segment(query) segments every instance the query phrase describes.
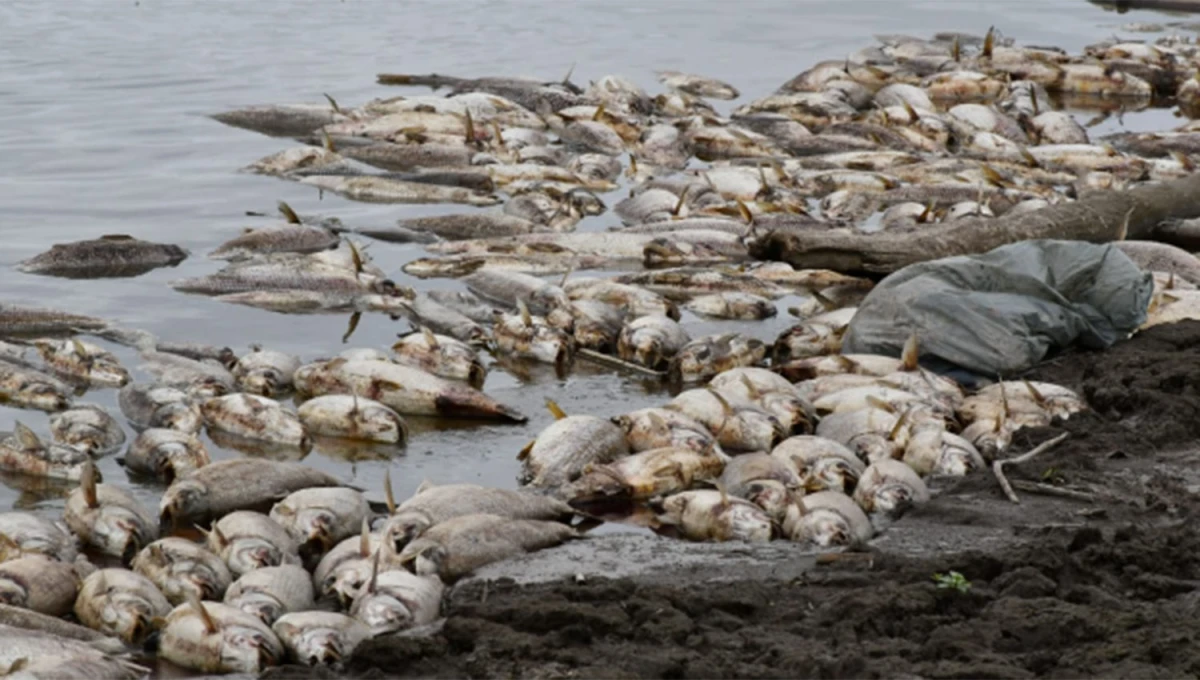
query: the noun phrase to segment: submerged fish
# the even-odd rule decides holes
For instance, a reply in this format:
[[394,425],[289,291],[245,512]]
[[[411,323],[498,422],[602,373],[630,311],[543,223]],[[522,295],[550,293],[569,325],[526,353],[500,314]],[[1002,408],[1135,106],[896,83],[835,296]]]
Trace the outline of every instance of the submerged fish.
[[24,272],[72,278],[92,278],[137,276],[159,267],[176,265],[188,256],[187,252],[175,245],[154,243],[140,240],[128,235],[107,235],[97,239],[56,245],[46,252],[20,263],[17,268]]

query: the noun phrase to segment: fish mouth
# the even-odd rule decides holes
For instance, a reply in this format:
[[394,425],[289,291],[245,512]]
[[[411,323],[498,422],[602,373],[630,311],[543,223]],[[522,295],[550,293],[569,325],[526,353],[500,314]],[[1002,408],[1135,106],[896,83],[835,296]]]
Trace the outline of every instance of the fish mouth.
[[473,361],[470,365],[468,371],[468,376],[467,380],[468,384],[476,389],[481,389],[486,379],[487,374],[487,370],[479,361]]

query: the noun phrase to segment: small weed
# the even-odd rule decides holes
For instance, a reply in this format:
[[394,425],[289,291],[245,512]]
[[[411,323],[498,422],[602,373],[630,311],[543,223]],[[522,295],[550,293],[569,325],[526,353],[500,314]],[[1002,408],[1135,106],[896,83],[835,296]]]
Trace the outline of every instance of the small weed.
[[956,571],[951,571],[945,574],[938,573],[933,575],[933,579],[939,589],[953,589],[962,594],[967,593],[973,584],[962,574]]

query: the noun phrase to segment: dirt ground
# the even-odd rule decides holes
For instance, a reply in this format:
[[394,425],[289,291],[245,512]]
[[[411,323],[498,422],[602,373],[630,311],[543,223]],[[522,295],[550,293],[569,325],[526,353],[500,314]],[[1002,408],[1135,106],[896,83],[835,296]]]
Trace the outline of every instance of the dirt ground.
[[[1200,527],[1192,519],[1198,507],[1200,416],[1200,322],[1152,329],[1103,353],[1071,353],[1049,361],[1025,377],[1062,383],[1081,391],[1093,410],[1056,426],[1020,433],[1011,450],[1015,455],[1065,430],[1071,436],[1055,449],[1008,472],[1020,485],[1021,506],[1004,499],[990,473],[943,485],[931,503],[901,520],[866,552],[814,560],[813,565],[783,578],[740,578],[736,567],[719,580],[667,573],[660,579],[617,578],[559,579],[538,583],[478,579],[458,586],[448,601],[446,622],[439,633],[421,638],[389,637],[369,642],[347,663],[346,673],[371,677],[664,677],[927,677],[1017,678],[1033,676],[1175,678],[1200,675]],[[932,575],[961,572],[970,588],[938,588]]]

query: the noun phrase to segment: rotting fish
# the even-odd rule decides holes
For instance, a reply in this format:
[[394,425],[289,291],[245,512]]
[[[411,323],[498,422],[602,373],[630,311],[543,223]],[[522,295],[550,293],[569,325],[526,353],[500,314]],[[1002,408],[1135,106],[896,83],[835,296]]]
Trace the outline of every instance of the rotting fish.
[[695,96],[721,100],[730,100],[738,98],[740,94],[736,88],[722,81],[707,77],[684,73],[676,71],[666,70],[657,72],[658,81],[668,87]]
[[484,324],[490,324],[494,319],[495,306],[484,301],[470,292],[462,291],[434,290],[427,293],[430,299],[451,309],[477,323]]
[[289,564],[278,566],[268,566],[248,572],[233,582],[225,593],[223,602],[259,619],[268,626],[285,614],[310,610],[314,604],[313,586],[308,572],[301,566]]
[[874,530],[869,519],[861,508],[849,496],[837,491],[821,491],[799,498],[788,510],[783,525],[783,532],[790,540],[814,545],[818,547],[845,546],[865,543],[873,537]]
[[202,523],[237,510],[261,508],[282,499],[294,491],[305,488],[342,486],[340,481],[324,472],[296,463],[257,459],[233,459],[214,462],[174,481],[166,490],[160,503],[160,519],[166,526],[187,522]]
[[141,645],[154,630],[155,620],[166,616],[172,607],[155,585],[143,576],[127,569],[100,569],[84,578],[78,595],[74,603],[74,612],[79,621],[90,628],[120,639],[130,645]]
[[231,370],[237,385],[242,391],[265,397],[272,397],[291,390],[293,373],[301,364],[298,358],[292,355],[272,350],[266,350],[257,345],[253,345],[250,352],[241,357]]
[[131,383],[120,390],[118,397],[119,408],[135,429],[164,428],[187,433],[197,433],[203,425],[203,418],[199,406],[192,401],[186,392],[176,388],[149,384]]
[[286,529],[273,519],[261,513],[248,511],[234,511],[213,523],[212,527],[206,534],[206,547],[226,562],[232,576],[236,578],[256,569],[290,564],[300,565],[299,544]]
[[78,332],[99,330],[108,326],[109,322],[95,317],[71,313],[55,309],[27,307],[18,305],[0,303],[0,325],[6,336],[15,335],[71,334]]
[[785,331],[777,338],[772,351],[772,364],[782,364],[792,360],[835,353],[841,348],[841,338],[857,310],[853,308],[843,308],[812,317]]
[[853,499],[868,514],[879,513],[890,519],[897,519],[912,507],[927,502],[931,498],[928,489],[917,473],[908,465],[903,462],[884,458],[869,465],[862,474],[853,494]]
[[11,677],[83,680],[91,678],[108,678],[114,680],[135,680],[148,676],[149,669],[108,653],[118,651],[105,641],[84,641],[53,632],[10,625],[1,625],[0,633],[5,642],[0,654],[0,668],[5,668]]
[[629,316],[636,317],[655,315],[665,316],[678,322],[680,316],[679,309],[674,303],[659,295],[639,287],[603,279],[585,278],[577,278],[564,283],[564,290],[572,301],[593,300],[609,304],[622,310]]
[[[122,641],[98,631],[64,619],[43,614],[27,609],[0,604],[0,626],[5,633],[13,629],[18,629],[24,632],[57,637],[68,642],[84,642],[94,652],[113,654],[123,654],[128,650]],[[14,638],[5,634],[5,642],[11,642]]]
[[488,271],[484,270],[467,276],[461,279],[471,292],[481,297],[513,309],[519,301],[524,302],[534,314],[544,315],[554,309],[567,306],[569,298],[563,289],[535,276],[514,272]]
[[12,434],[0,439],[0,470],[35,477],[40,477],[73,481],[81,479],[86,465],[92,459],[87,452],[76,448],[55,443],[46,443],[25,425],[16,421]]
[[104,235],[97,239],[55,245],[48,251],[19,263],[18,270],[25,272],[72,278],[93,278],[138,276],[158,267],[173,266],[186,259],[188,253],[178,246],[144,241],[128,235]]
[[169,612],[159,642],[159,656],[183,668],[208,673],[257,673],[280,662],[284,656],[284,650],[277,637],[261,620],[234,607],[216,602],[201,603],[199,599],[193,598]]
[[167,485],[212,462],[207,449],[195,434],[161,428],[150,428],[140,433],[131,444],[124,457],[117,460],[129,473],[156,479]]
[[55,522],[29,512],[9,511],[0,513],[0,562],[31,554],[41,555],[64,562],[73,562],[78,554],[75,536],[66,529]]
[[796,472],[805,491],[810,492],[829,490],[848,494],[853,492],[865,468],[864,464],[852,450],[837,442],[823,437],[808,435],[798,435],[780,442],[771,452],[772,456],[790,464]]
[[[431,234],[446,240],[460,240],[517,235],[543,231],[548,228],[524,218],[499,212],[479,212],[474,213],[432,216],[406,219],[398,222],[401,229]],[[391,232],[383,230],[359,229],[358,233],[382,240],[392,240],[386,236]]]
[[626,456],[605,464],[588,464],[583,468],[579,477],[557,491],[557,495],[574,503],[586,503],[613,499],[630,500],[643,500],[686,490],[699,481],[712,481],[718,478],[726,464],[724,458],[712,451],[699,452],[692,449],[669,447],[649,450]]
[[308,172],[328,172],[332,173],[348,169],[347,159],[333,149],[332,139],[327,137],[325,147],[306,146],[290,148],[268,155],[241,169],[242,172],[273,176],[289,179],[294,179]]
[[537,520],[515,519],[486,514],[472,514],[455,517],[434,526],[406,545],[400,556],[403,562],[412,562],[415,573],[420,576],[439,576],[449,583],[488,564],[526,553],[557,545],[578,535],[574,529],[561,523]]
[[522,471],[519,478],[520,484],[537,487],[557,488],[578,478],[587,465],[608,463],[629,453],[625,435],[617,425],[605,419],[587,415],[568,416],[555,402],[547,399],[547,406],[557,420],[539,433],[535,440],[521,450],[518,458],[522,463]]
[[735,456],[727,463],[717,483],[719,488],[723,488],[730,495],[750,501],[764,510],[776,521],[782,520],[794,494],[803,492],[801,480],[792,465],[762,451]]
[[716,269],[683,267],[682,268],[648,271],[622,275],[616,278],[617,282],[640,286],[671,299],[687,299],[701,295],[725,292],[743,292],[770,299],[776,299],[788,295],[789,291],[771,282],[747,275],[728,272]]
[[378,402],[351,395],[326,395],[307,400],[297,409],[297,414],[306,431],[311,434],[358,440],[404,445],[408,438],[408,427],[403,418],[392,409]]
[[896,441],[905,422],[893,412],[876,408],[868,408],[849,412],[830,414],[821,419],[816,428],[815,435],[836,441],[852,451],[862,460],[871,462],[881,459],[898,457],[903,449],[902,444]]
[[[417,575],[401,569],[380,572],[377,567],[380,556],[377,551],[369,581],[355,598],[349,612],[351,616],[366,625],[374,636],[396,632],[428,624],[434,621],[440,614],[444,585],[436,573],[426,573],[420,568]],[[444,558],[444,551],[440,545],[426,549],[430,557],[417,557],[423,567],[428,560],[440,560]],[[474,547],[475,552],[491,548],[493,543],[483,543]],[[482,517],[477,514],[467,517]]]
[[339,109],[326,104],[294,104],[292,105],[269,105],[244,107],[209,115],[215,120],[229,126],[240,128],[275,137],[297,137],[306,135],[327,125],[346,120],[348,116]]
[[93,404],[78,404],[67,410],[52,415],[49,420],[50,431],[53,441],[61,445],[79,449],[93,456],[98,456],[114,451],[122,446],[126,439],[125,431],[104,408]]
[[302,253],[310,253],[335,248],[341,240],[340,236],[325,228],[300,224],[289,224],[284,226],[244,230],[242,234],[221,244],[207,256],[212,259],[223,260],[247,259],[260,254],[281,252]]
[[219,600],[233,581],[232,576],[224,562],[219,557],[200,545],[182,538],[168,537],[154,541],[141,550],[132,561],[131,568],[152,582],[173,605],[186,602],[189,598]]
[[705,336],[691,340],[679,350],[671,360],[668,371],[673,379],[688,382],[704,381],[732,368],[752,366],[762,361],[767,353],[767,346],[757,339],[748,337],[740,333],[725,333],[725,334]]
[[158,527],[151,512],[126,490],[113,485],[98,483],[99,473],[90,462],[85,467],[80,486],[71,492],[66,501],[64,512],[64,522],[74,535],[78,536],[82,543],[98,550],[103,554],[116,557],[127,563],[146,545],[159,537]]
[[722,319],[761,320],[775,316],[777,312],[775,305],[769,299],[746,293],[727,292],[715,294],[699,296],[686,303],[684,307],[695,314]]
[[617,342],[617,354],[621,359],[639,364],[655,370],[665,371],[679,352],[691,340],[685,329],[670,317],[654,314],[639,317],[630,321],[621,329]]
[[[491,335],[481,323],[481,319],[473,318],[463,313],[461,309],[449,304],[443,299],[436,298],[431,294],[419,294],[410,300],[401,301],[399,306],[402,314],[415,324],[427,327],[436,333],[444,334],[474,345],[486,343]],[[491,324],[492,319],[492,310],[488,308],[485,323]]]
[[286,410],[277,402],[266,397],[245,393],[238,393],[219,397],[214,397],[200,404],[200,408],[208,427],[252,440],[276,443],[306,450],[312,446],[311,438],[295,414]]
[[431,374],[445,378],[464,381],[473,388],[481,389],[486,378],[487,370],[480,360],[476,349],[464,342],[451,337],[435,335],[428,327],[420,327],[417,331],[403,336],[391,346],[396,362],[421,369]]
[[707,427],[717,439],[722,449],[732,452],[743,451],[767,451],[789,434],[781,422],[768,412],[747,402],[731,401],[715,390],[707,389],[690,389],[682,392],[664,407],[681,412]]
[[269,516],[287,531],[298,544],[301,556],[318,556],[324,554],[342,540],[354,535],[370,512],[366,499],[360,491],[344,487],[302,489],[294,492],[272,507]]
[[660,448],[676,447],[687,448],[702,452],[719,449],[716,439],[705,425],[678,411],[661,408],[645,408],[612,418],[612,422],[623,430],[630,451],[637,452]]
[[82,581],[81,565],[53,560],[42,555],[33,554],[0,563],[0,602],[12,606],[28,609],[52,616],[64,616],[71,612]]
[[765,542],[770,541],[773,527],[771,519],[764,510],[746,500],[733,497],[720,490],[693,490],[674,494],[662,500],[659,506],[658,521],[675,527],[684,538],[695,541],[728,541]]
[[345,608],[349,607],[370,579],[374,566],[372,557],[379,553],[381,560],[377,568],[381,572],[404,568],[398,558],[399,551],[383,545],[383,539],[380,533],[370,533],[368,523],[364,522],[361,534],[344,540],[323,556],[313,571],[313,584],[318,599],[333,597]]
[[374,176],[311,175],[300,179],[301,183],[339,194],[356,201],[386,203],[456,203],[480,206],[491,206],[503,202],[496,195],[459,187],[453,187]]
[[373,636],[371,629],[365,624],[345,614],[320,611],[307,611],[286,614],[275,621],[272,628],[281,641],[291,660],[304,665],[312,666],[337,664],[350,657],[359,645]]
[[357,394],[377,401],[404,415],[442,415],[456,417],[490,419],[520,423],[526,420],[525,416],[467,385],[435,376],[414,368],[381,361],[347,361],[343,359],[335,359],[330,361],[302,366],[295,374],[296,389],[303,395],[320,396],[328,394]]
[[516,313],[497,313],[493,331],[497,352],[515,358],[530,359],[544,363],[552,364],[562,373],[572,360],[576,349],[572,334],[551,325],[546,317],[532,315],[523,300],[518,300]]
[[52,412],[64,410],[70,406],[71,401],[69,388],[56,378],[21,364],[0,360],[0,403],[19,408],[26,408]]
[[65,339],[37,339],[32,342],[48,368],[60,374],[98,386],[109,387],[122,387],[130,381],[130,375],[114,355],[100,347],[74,338]]

